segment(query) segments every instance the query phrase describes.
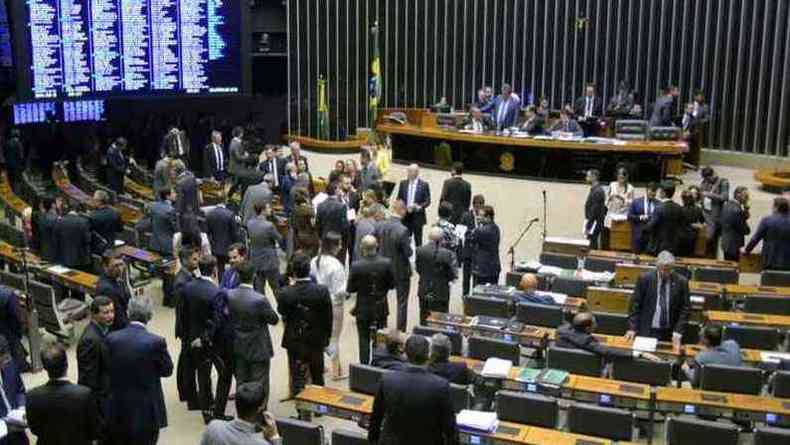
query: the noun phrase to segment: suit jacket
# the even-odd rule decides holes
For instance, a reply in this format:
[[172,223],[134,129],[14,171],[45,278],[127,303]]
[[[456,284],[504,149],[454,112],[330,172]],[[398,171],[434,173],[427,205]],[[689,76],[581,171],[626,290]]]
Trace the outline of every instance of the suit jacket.
[[364,191],[372,188],[377,186],[382,177],[381,173],[378,167],[372,161],[366,166],[361,166],[359,173],[359,178],[360,184],[359,190]]
[[260,166],[260,168],[264,174],[268,174],[272,175],[272,180],[275,185],[275,188],[277,188],[281,185],[283,176],[286,174],[286,170],[287,162],[285,158],[279,157],[274,158],[265,160]]
[[112,332],[106,338],[110,367],[111,396],[108,405],[107,427],[110,438],[123,439],[128,443],[148,443],[159,429],[167,426],[167,414],[161,382],[161,378],[172,376],[173,364],[164,338],[149,332],[142,324],[132,323],[126,328]]
[[481,100],[478,98],[472,103],[475,107],[479,108],[482,113],[487,114],[493,112],[495,104],[493,99]]
[[500,234],[500,229],[495,223],[486,223],[479,225],[469,236],[474,250],[473,257],[473,274],[482,277],[487,277],[498,276],[501,271],[501,266],[499,254]]
[[458,443],[455,421],[455,414],[451,402],[448,381],[430,372],[425,368],[410,365],[404,371],[387,373],[382,377],[378,392],[375,396],[368,435],[368,440],[373,444],[378,443],[394,445],[425,444],[438,445],[450,445]]
[[64,266],[77,268],[87,266],[91,264],[91,241],[90,224],[88,218],[81,215],[70,213],[59,219],[55,225],[54,230],[54,237],[56,241],[58,255],[57,256],[57,261]]
[[410,237],[408,231],[399,218],[395,217],[390,217],[389,219],[381,221],[377,226],[374,234],[379,242],[379,251],[381,255],[391,260],[395,279],[399,281],[410,279],[411,273],[411,266],[410,259],[412,252]]
[[[480,120],[482,131],[490,131],[496,128],[494,121],[489,116],[483,115]],[[461,128],[468,130],[474,130],[475,125],[475,119],[469,116],[463,120]]]
[[453,177],[444,181],[440,199],[440,202],[446,201],[452,204],[453,210],[450,220],[453,224],[458,224],[464,213],[470,208],[472,195],[471,184],[467,181],[460,177]]
[[700,185],[701,192],[707,191],[713,195],[708,198],[710,201],[710,210],[706,210],[703,204],[704,214],[708,231],[709,238],[712,238],[714,228],[718,226],[723,205],[729,200],[729,181],[724,178],[718,177],[716,181],[712,184],[708,184],[704,182]]
[[50,211],[40,217],[38,226],[39,236],[39,241],[41,258],[50,262],[55,262],[59,260],[58,255],[58,249],[57,240],[55,236],[55,228],[59,220],[59,218],[54,211]]
[[106,336],[101,329],[95,322],[91,321],[85,329],[79,340],[76,351],[78,368],[78,383],[90,389],[101,405],[110,397],[109,362],[107,346],[105,340]]
[[653,254],[657,254],[664,250],[668,251],[677,256],[680,248],[680,243],[687,228],[687,222],[685,213],[682,207],[673,201],[668,200],[661,203],[655,210],[653,216],[649,221],[645,229],[651,233],[651,241],[648,250]]
[[247,151],[241,139],[233,138],[229,145],[229,153],[228,172],[234,176],[244,176],[245,172],[249,169],[251,164],[257,163],[257,158],[249,153]]
[[205,146],[203,153],[203,157],[204,177],[211,177],[220,180],[224,179],[227,171],[227,158],[224,153],[223,147],[219,144],[219,153],[216,149],[215,144],[212,142]]
[[207,278],[196,278],[185,283],[181,291],[181,297],[183,301],[183,313],[186,317],[185,340],[189,343],[196,339],[201,339],[204,344],[208,341],[214,341],[222,326],[220,310],[224,296],[221,289]]
[[[650,200],[645,196],[632,200],[630,205],[627,217],[631,224],[632,243],[632,247],[636,252],[636,248],[640,243],[643,236],[648,236],[643,234],[643,230],[658,205],[658,201],[654,199]],[[648,219],[644,221],[640,220],[640,216],[644,215],[648,215]],[[652,203],[652,212],[649,207],[649,203]],[[648,205],[647,212],[646,209],[646,201]]]
[[557,338],[554,344],[559,347],[566,348],[578,349],[590,352],[600,356],[607,360],[623,358],[630,358],[634,356],[631,351],[622,350],[611,348],[601,344],[594,336],[588,333],[574,329],[572,325],[565,323],[557,329]]
[[268,360],[273,356],[273,348],[268,325],[275,325],[279,322],[279,318],[266,297],[249,287],[244,286],[227,292],[227,297],[230,321],[234,335],[234,344],[233,349],[235,355],[251,362],[260,362]]
[[[415,188],[414,199],[414,204],[420,207],[417,211],[407,213],[403,224],[425,225],[427,221],[425,211],[431,204],[431,196],[429,184],[425,181],[418,178]],[[397,198],[401,200],[408,205],[408,192],[409,180],[402,180],[399,185]]]
[[19,345],[23,334],[23,328],[20,320],[21,315],[18,298],[12,289],[0,284],[0,334],[4,336],[8,341],[12,348]]
[[300,154],[298,161],[294,159],[293,155],[288,155],[285,159],[285,163],[294,163],[297,167],[298,169],[298,163],[299,161],[303,161],[305,165],[305,171],[309,173],[309,165],[308,158],[303,155]]
[[154,251],[166,256],[173,256],[173,237],[176,232],[176,218],[177,214],[174,208],[169,201],[158,201],[153,204],[150,209],[152,228],[152,235],[150,241],[150,248]]
[[606,205],[606,193],[602,184],[597,184],[591,188],[589,193],[585,202],[585,218],[586,222],[585,229],[586,234],[590,234],[595,237],[602,230],[607,210]]
[[195,278],[193,274],[183,267],[177,273],[173,282],[173,298],[175,302],[176,309],[175,314],[175,337],[184,340],[186,340],[189,330],[188,325],[189,317],[186,311],[185,298],[184,300],[183,292],[184,286]]
[[[574,112],[577,117],[584,117],[586,109],[586,102],[587,96],[583,95],[575,100]],[[592,110],[592,117],[598,117],[602,116],[602,106],[601,99],[597,97],[593,96],[592,99],[593,103]]]
[[[200,445],[226,445],[230,444],[237,445],[273,445],[264,438],[255,424],[237,418],[229,421],[221,420],[212,420],[208,425],[201,439]],[[282,443],[282,439],[274,443]]]
[[127,313],[128,303],[131,298],[130,290],[125,284],[110,278],[103,274],[99,278],[96,288],[96,295],[105,296],[109,298],[113,301],[115,313],[115,318],[111,330],[117,330],[126,327],[128,323]]
[[255,185],[248,187],[243,196],[241,204],[241,211],[242,223],[245,224],[251,219],[256,216],[255,207],[257,205],[272,204],[273,194],[271,189],[267,183],[263,181]]
[[107,248],[113,247],[118,234],[123,231],[123,223],[119,212],[111,207],[107,206],[95,210],[89,214],[89,218],[91,230],[99,235],[107,244],[99,251],[102,252]]
[[352,263],[347,284],[347,293],[357,293],[356,304],[351,313],[359,320],[372,321],[386,321],[389,314],[387,299],[388,292],[395,287],[395,279],[391,262],[388,258],[381,256],[361,257]]
[[[12,362],[4,366],[0,370],[2,378],[3,389],[8,399],[11,410],[26,406],[26,392],[25,387],[18,370],[16,364]],[[29,443],[25,432],[13,432],[4,438],[0,438],[0,445],[26,445]],[[5,418],[8,414],[5,404],[0,402],[0,418]]]
[[[506,102],[500,94],[494,100],[494,108],[492,111],[492,119],[494,120],[497,129],[502,129],[511,127],[516,125],[519,117],[521,106],[521,101],[512,94]],[[503,106],[505,111],[502,111],[502,116],[500,119],[500,110]]]
[[400,371],[406,369],[407,364],[402,356],[390,354],[383,345],[373,349],[372,355],[371,366],[387,370]]
[[124,188],[124,180],[126,172],[128,168],[128,160],[121,150],[117,148],[115,144],[112,144],[108,149],[106,155],[107,166],[106,175],[109,188],[118,193],[122,193]]
[[730,200],[724,204],[721,215],[721,242],[722,250],[727,253],[733,253],[738,252],[740,248],[744,246],[745,242],[745,236],[750,233],[750,228],[747,221],[748,215],[738,202]]
[[746,252],[750,253],[759,242],[763,242],[761,251],[763,268],[769,270],[790,270],[790,245],[787,240],[790,240],[790,219],[787,215],[775,214],[762,218],[756,231],[745,248]]
[[461,257],[462,261],[467,262],[471,261],[474,256],[474,245],[471,235],[473,231],[480,224],[474,214],[474,210],[471,209],[464,212],[460,224],[467,227],[467,231],[464,238],[463,247],[461,253]]
[[[631,303],[629,318],[629,330],[635,330],[639,336],[649,336],[651,331],[657,303],[658,282],[657,271],[653,270],[642,274],[637,280]],[[669,313],[668,328],[680,334],[684,333],[690,310],[690,302],[688,281],[678,273],[672,272],[670,279]]]
[[248,221],[247,225],[247,229],[249,241],[249,256],[251,264],[257,271],[270,271],[279,269],[279,260],[277,252],[277,246],[283,247],[283,241],[280,234],[272,223],[262,218],[257,217]]
[[439,363],[433,362],[428,365],[428,370],[434,374],[445,379],[450,383],[461,385],[468,385],[473,383],[475,379],[474,371],[468,368],[467,364],[464,362],[447,362]]
[[583,131],[576,119],[570,119],[566,122],[558,121],[551,127],[549,131],[552,132],[557,131],[575,133],[582,133]]
[[520,124],[520,130],[526,132],[530,134],[541,134],[545,133],[545,128],[544,130],[545,123],[544,119],[540,115],[536,115],[526,120]]
[[450,295],[450,282],[457,278],[456,261],[454,253],[432,241],[417,248],[416,253],[415,267],[419,277],[418,296],[422,298],[431,293],[437,301],[449,301]]
[[332,231],[342,235],[347,233],[349,226],[349,222],[347,218],[348,207],[335,197],[330,197],[320,204],[317,209],[316,216],[316,226],[321,237]]
[[186,172],[186,173],[178,177],[176,187],[176,203],[175,207],[180,216],[188,213],[198,213],[200,209],[199,192],[199,188],[196,177],[190,172]]
[[206,215],[207,231],[211,246],[211,250],[214,255],[223,256],[227,256],[229,247],[234,243],[241,241],[240,228],[235,215],[232,211],[223,206],[217,206]]
[[665,95],[658,98],[655,103],[649,122],[650,127],[667,126],[672,126],[672,121],[675,105],[674,97]]
[[156,162],[153,174],[153,182],[152,186],[154,191],[156,200],[160,199],[160,192],[172,188],[170,172],[169,160],[161,159]]
[[97,404],[91,389],[85,386],[71,383],[65,380],[52,380],[28,392],[26,409],[27,421],[32,433],[37,436],[37,445],[92,445],[99,435],[101,419]]
[[333,320],[332,307],[329,291],[325,286],[315,284],[310,279],[296,281],[294,285],[281,288],[278,298],[278,311],[285,325],[281,346],[299,357],[312,351],[321,350],[329,345]]

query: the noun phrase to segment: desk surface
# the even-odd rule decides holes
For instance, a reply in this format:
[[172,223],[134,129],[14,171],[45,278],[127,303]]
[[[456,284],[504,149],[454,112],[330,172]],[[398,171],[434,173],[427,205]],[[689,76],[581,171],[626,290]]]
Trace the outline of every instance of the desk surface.
[[27,203],[17,196],[10,187],[10,183],[6,172],[2,172],[0,175],[0,198],[5,203],[6,207],[13,211],[17,216],[21,216],[25,208],[29,207]]
[[133,179],[127,176],[124,182],[124,188],[133,195],[146,200],[154,202],[155,198],[153,189],[133,180]]
[[[57,273],[50,270],[53,265],[42,264],[41,260],[36,254],[28,253],[26,258],[29,265],[34,268],[42,274],[66,286],[87,291],[92,294],[94,294],[99,277],[95,275],[74,269]],[[22,257],[18,250],[6,242],[0,241],[0,257],[8,261],[18,264],[22,264]]]
[[706,311],[704,314],[706,319],[713,322],[720,323],[733,323],[758,326],[783,328],[784,329],[790,328],[790,316],[750,313],[722,311]]
[[[629,263],[633,263],[637,258],[640,264],[647,264],[652,266],[656,262],[656,257],[642,254],[638,255],[632,253],[601,250],[590,250],[587,257],[610,259]],[[679,257],[676,260],[676,264],[681,266],[737,269],[739,264],[733,261],[709,259],[705,258]]]
[[308,402],[325,405],[361,414],[368,415],[372,414],[374,397],[366,394],[352,392],[333,388],[311,385],[307,385],[305,389],[295,397],[295,399]]
[[[52,179],[61,192],[70,198],[90,208],[95,208],[96,204],[93,201],[92,197],[76,186],[70,181],[63,166],[54,165],[52,171]],[[123,222],[128,225],[132,225],[140,221],[143,217],[142,211],[130,205],[123,203],[117,203],[114,207],[120,214]]]
[[656,389],[656,401],[682,404],[708,406],[744,411],[761,412],[785,415],[790,415],[790,399],[784,399],[740,394],[705,391],[688,388],[662,387]]

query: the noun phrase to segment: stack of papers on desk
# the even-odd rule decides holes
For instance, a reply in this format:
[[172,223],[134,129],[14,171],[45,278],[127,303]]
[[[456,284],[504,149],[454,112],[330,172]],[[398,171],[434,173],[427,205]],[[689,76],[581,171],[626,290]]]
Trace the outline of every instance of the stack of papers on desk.
[[658,340],[656,338],[644,337],[637,336],[633,342],[633,349],[638,351],[647,352],[655,352],[656,350]]
[[46,269],[50,272],[56,274],[63,274],[67,273],[71,271],[72,270],[64,266],[56,265],[48,268]]
[[458,413],[456,419],[456,424],[462,429],[479,431],[484,432],[493,432],[497,426],[497,420],[496,413],[492,412],[469,410],[465,409]]
[[490,358],[486,360],[481,375],[485,377],[495,378],[499,378],[503,379],[508,377],[511,369],[513,366],[512,361],[495,358]]
[[538,269],[538,273],[543,275],[558,276],[562,274],[564,269],[554,266],[542,266]]
[[778,364],[782,360],[790,360],[790,353],[785,353],[766,351],[761,351],[760,354],[761,358],[761,362]]

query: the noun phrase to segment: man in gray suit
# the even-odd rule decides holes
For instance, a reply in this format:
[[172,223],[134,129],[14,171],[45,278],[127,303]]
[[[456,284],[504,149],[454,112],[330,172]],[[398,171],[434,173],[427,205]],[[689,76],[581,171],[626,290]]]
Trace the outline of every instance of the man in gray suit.
[[717,255],[719,240],[721,236],[721,215],[723,204],[729,200],[729,183],[727,179],[718,177],[715,171],[711,167],[707,166],[701,170],[702,182],[700,186],[702,201],[703,214],[706,223],[707,239],[707,253],[709,257],[715,258]]
[[241,205],[241,211],[242,223],[245,224],[251,219],[256,216],[255,209],[255,205],[271,205],[273,197],[273,193],[270,185],[271,179],[270,175],[266,175],[260,183],[249,187],[244,193]]
[[663,89],[663,95],[658,98],[655,102],[649,123],[650,127],[673,126],[673,117],[675,110],[675,100],[679,93],[679,89],[675,86],[669,86]]
[[[274,417],[268,412],[264,412],[264,406],[263,401],[268,398],[268,393],[260,383],[247,383],[238,385],[235,401],[238,418],[230,421],[220,420],[214,420],[210,422],[201,439],[200,445],[282,445],[282,440],[278,431]],[[263,434],[257,431],[258,425],[263,416]]]
[[430,242],[417,248],[415,266],[420,278],[418,288],[418,297],[420,305],[420,324],[426,320],[431,311],[448,312],[450,295],[450,283],[457,278],[457,261],[454,253],[440,245],[444,238],[444,231],[439,227],[434,226],[429,231],[429,238]]
[[363,149],[360,154],[360,163],[361,167],[359,176],[360,178],[360,190],[364,192],[366,190],[378,187],[378,183],[383,178],[377,166],[372,163],[370,151]]
[[278,246],[284,250],[283,239],[272,222],[268,220],[271,214],[271,204],[256,205],[256,217],[251,219],[247,223],[247,229],[249,240],[249,257],[256,274],[255,283],[255,290],[265,295],[265,285],[267,281],[275,295],[279,287],[280,276],[278,250]]
[[412,273],[410,259],[412,251],[409,232],[402,222],[403,217],[407,214],[405,203],[401,200],[396,200],[393,204],[391,210],[392,214],[390,218],[380,222],[376,229],[375,234],[381,249],[380,253],[391,260],[396,283],[397,303],[397,329],[406,333],[409,294],[410,290],[410,279]]
[[152,204],[150,208],[152,228],[152,234],[150,242],[150,249],[165,256],[173,256],[173,237],[176,231],[176,213],[172,203],[175,198],[175,192],[171,189],[166,189],[160,193],[159,200]]
[[239,385],[250,382],[257,382],[262,383],[266,396],[262,404],[264,410],[268,404],[270,361],[273,355],[273,348],[268,325],[276,325],[279,321],[279,317],[270,304],[266,297],[253,289],[254,271],[249,264],[242,264],[238,270],[241,282],[239,288],[228,291],[227,296],[230,321],[234,335],[233,352],[236,380]]
[[232,131],[232,139],[229,145],[229,152],[228,173],[233,178],[233,182],[227,197],[231,199],[236,190],[240,188],[243,195],[247,187],[251,184],[257,183],[260,177],[259,172],[254,168],[257,163],[257,158],[246,150],[243,141],[244,131],[242,127],[237,126]]
[[171,182],[170,169],[171,158],[166,153],[161,159],[156,162],[153,175],[153,189],[155,197],[159,197],[162,191],[168,190],[174,186]]

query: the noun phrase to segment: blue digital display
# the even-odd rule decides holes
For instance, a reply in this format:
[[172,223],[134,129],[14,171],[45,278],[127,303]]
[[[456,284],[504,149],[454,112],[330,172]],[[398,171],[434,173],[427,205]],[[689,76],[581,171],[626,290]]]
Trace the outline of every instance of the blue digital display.
[[106,120],[106,106],[104,100],[80,100],[76,101],[55,102],[49,101],[14,104],[14,124],[19,125],[52,122],[78,122],[101,121]]
[[31,103],[14,104],[14,124],[19,125],[57,121],[57,115],[56,104],[53,102],[37,102]]
[[240,93],[242,88],[241,40],[242,30],[242,1],[234,0],[25,0],[26,43],[29,47],[29,88],[34,99],[185,94],[219,94]]
[[13,65],[11,45],[11,36],[8,16],[5,3],[4,1],[0,1],[0,68],[9,68]]

